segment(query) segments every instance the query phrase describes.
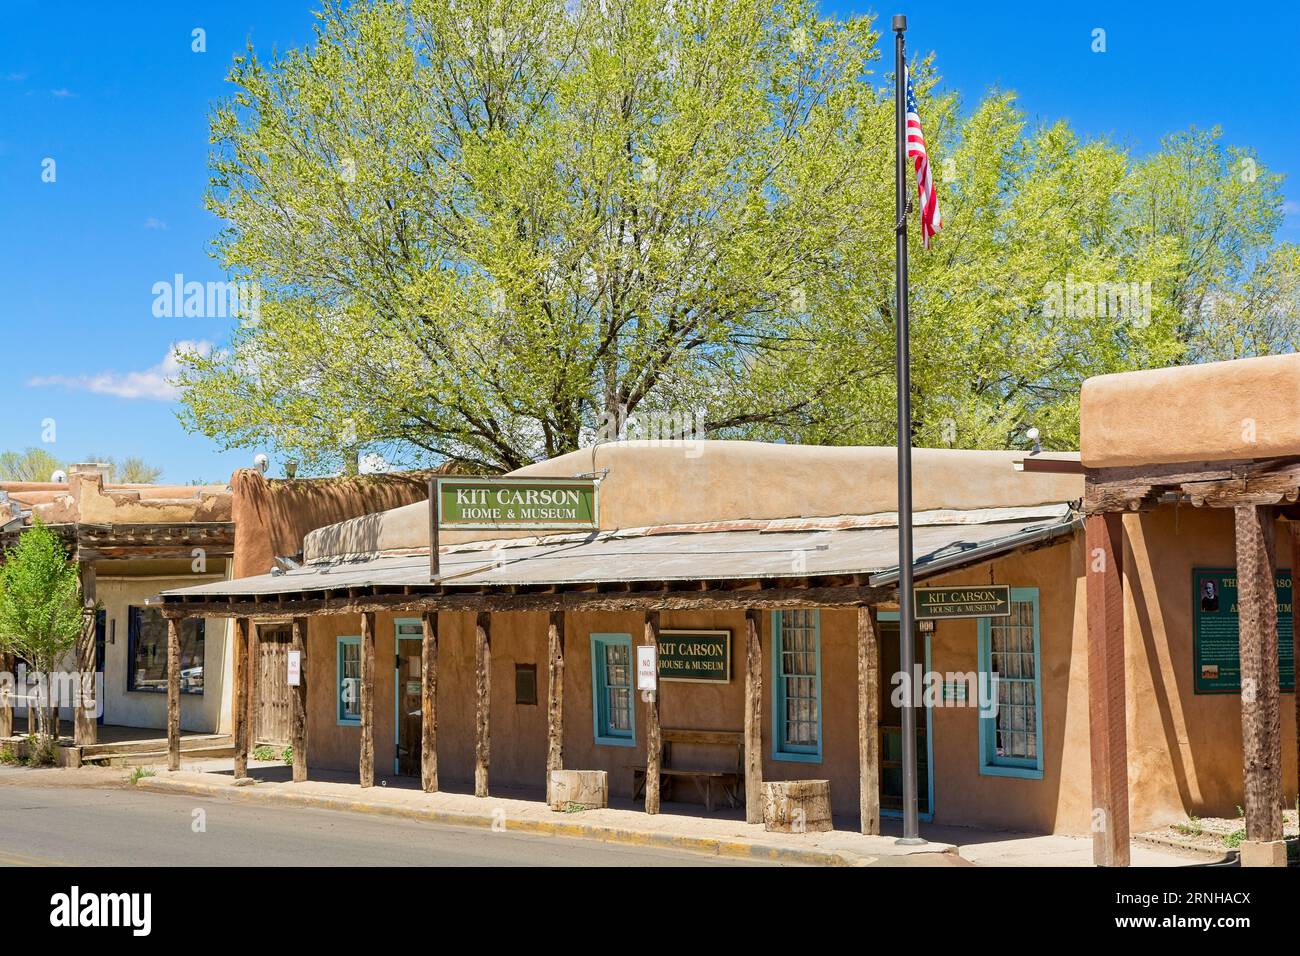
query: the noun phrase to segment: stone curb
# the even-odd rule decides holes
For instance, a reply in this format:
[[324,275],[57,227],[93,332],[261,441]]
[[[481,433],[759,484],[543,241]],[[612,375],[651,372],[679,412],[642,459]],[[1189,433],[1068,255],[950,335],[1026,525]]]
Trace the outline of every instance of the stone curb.
[[[696,851],[725,857],[822,866],[862,866],[874,861],[875,857],[837,850],[787,847],[722,838],[689,836],[599,824],[586,824],[527,819],[510,822],[508,830],[516,833],[593,839],[625,845]],[[491,813],[472,813],[366,802],[315,794],[300,794],[258,787],[240,787],[163,779],[159,777],[141,777],[135,788],[152,792],[247,799],[253,802],[285,806],[301,806],[397,817],[455,826],[492,827],[496,821]],[[946,848],[934,852],[950,852]]]

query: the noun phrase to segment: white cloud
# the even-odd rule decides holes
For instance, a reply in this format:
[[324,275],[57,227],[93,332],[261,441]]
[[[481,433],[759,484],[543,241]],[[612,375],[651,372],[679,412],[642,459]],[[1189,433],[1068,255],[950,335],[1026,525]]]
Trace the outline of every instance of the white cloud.
[[76,95],[66,88],[51,89],[51,95],[57,98],[71,98]]
[[150,216],[144,222],[144,228],[154,230],[167,230],[168,226],[167,223],[155,217]]
[[175,401],[179,395],[179,389],[173,384],[181,370],[177,351],[193,351],[203,355],[211,354],[212,343],[204,340],[176,342],[159,363],[143,371],[131,371],[123,373],[111,371],[75,376],[57,375],[33,377],[28,382],[29,387],[55,386],[129,399],[141,399],[161,401]]
[[1300,215],[1300,201],[1292,200],[1285,200],[1283,203],[1282,210],[1285,215]]

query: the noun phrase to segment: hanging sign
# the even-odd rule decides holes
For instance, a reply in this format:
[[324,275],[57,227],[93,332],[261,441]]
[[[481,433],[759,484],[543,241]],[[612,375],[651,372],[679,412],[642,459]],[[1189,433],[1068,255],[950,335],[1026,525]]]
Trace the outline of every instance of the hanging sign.
[[593,479],[511,478],[477,478],[443,477],[437,479],[436,501],[439,527],[451,529],[478,530],[540,529],[563,530],[593,530],[599,527],[598,498],[598,482]]
[[[1196,694],[1240,693],[1240,644],[1237,577],[1235,569],[1215,569],[1195,568],[1193,572],[1193,629],[1194,689]],[[1289,692],[1295,690],[1294,669],[1294,637],[1292,629],[1292,571],[1278,569],[1276,577],[1279,671],[1280,689]]]
[[287,678],[288,686],[295,687],[300,686],[301,682],[301,650],[292,649],[287,652]]
[[1010,617],[1010,587],[1006,585],[984,585],[937,588],[914,588],[915,604],[914,602],[916,620],[936,620],[984,617]]
[[658,672],[661,680],[668,681],[726,683],[730,681],[731,661],[730,656],[731,632],[726,630],[662,630],[659,637],[659,659]]

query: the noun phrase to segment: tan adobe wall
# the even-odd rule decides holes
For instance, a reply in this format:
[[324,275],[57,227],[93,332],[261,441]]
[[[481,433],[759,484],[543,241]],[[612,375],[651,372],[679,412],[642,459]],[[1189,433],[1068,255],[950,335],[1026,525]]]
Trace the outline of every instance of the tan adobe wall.
[[[568,454],[514,472],[524,476],[569,477],[609,469],[600,489],[600,524],[602,529],[735,520],[882,513],[896,510],[896,451],[892,448],[783,445],[741,441],[633,442],[609,443]],[[918,449],[914,450],[914,510],[994,508],[1070,501],[1083,497],[1081,476],[1017,472],[1012,465],[1026,456],[1026,452]],[[423,501],[382,514],[370,515],[310,534],[304,546],[306,558],[428,547],[428,509]],[[443,532],[442,543],[515,536],[498,532]]]
[[1092,468],[1148,464],[1249,459],[1300,454],[1300,354],[1292,354],[1106,375],[1084,381],[1080,402],[1082,461]]

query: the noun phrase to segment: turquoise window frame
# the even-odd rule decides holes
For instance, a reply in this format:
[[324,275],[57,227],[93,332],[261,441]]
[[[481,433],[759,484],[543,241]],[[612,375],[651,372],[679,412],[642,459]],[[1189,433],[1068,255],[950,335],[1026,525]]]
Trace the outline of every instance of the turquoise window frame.
[[772,645],[772,759],[780,761],[812,763],[822,763],[822,751],[824,738],[821,657],[821,624],[820,609],[812,609],[815,615],[815,677],[817,712],[817,743],[815,747],[788,743],[785,739],[785,720],[786,690],[782,662],[783,638],[783,611],[771,611]]
[[343,650],[345,646],[361,646],[361,636],[338,636],[336,640],[336,681],[335,685],[336,703],[336,722],[337,726],[359,727],[361,723],[360,717],[354,718],[344,716],[342,691],[344,675],[343,670]]
[[[636,701],[635,672],[636,666],[630,634],[592,633],[590,637],[590,651],[592,674],[593,735],[596,744],[601,745],[628,747],[636,747]],[[628,650],[631,701],[629,720],[630,728],[628,733],[614,732],[608,723],[607,686],[604,664],[604,647],[609,645],[625,646]]]
[[[996,742],[996,717],[979,716],[979,751],[980,759],[979,774],[987,776],[997,776],[1027,779],[1042,779],[1044,775],[1043,752],[1042,688],[1042,669],[1040,635],[1040,609],[1038,588],[1011,588],[1010,601],[1033,604],[1033,626],[1036,753],[1035,759],[997,756],[995,752]],[[991,674],[991,634],[992,618],[978,618],[978,661],[981,675]]]

